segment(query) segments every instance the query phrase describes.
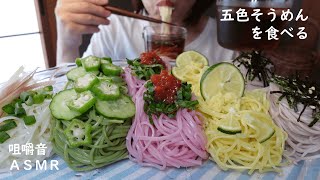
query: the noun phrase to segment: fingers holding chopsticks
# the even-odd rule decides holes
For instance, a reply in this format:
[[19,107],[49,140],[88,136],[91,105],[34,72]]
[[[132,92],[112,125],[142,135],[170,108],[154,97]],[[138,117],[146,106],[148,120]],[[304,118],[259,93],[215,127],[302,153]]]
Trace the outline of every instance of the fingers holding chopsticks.
[[98,25],[105,25],[109,24],[109,20],[106,18],[110,16],[111,12],[102,7],[108,4],[108,0],[58,0],[57,5],[55,10],[57,21],[59,21],[65,30],[70,33],[82,34],[91,33],[99,31]]

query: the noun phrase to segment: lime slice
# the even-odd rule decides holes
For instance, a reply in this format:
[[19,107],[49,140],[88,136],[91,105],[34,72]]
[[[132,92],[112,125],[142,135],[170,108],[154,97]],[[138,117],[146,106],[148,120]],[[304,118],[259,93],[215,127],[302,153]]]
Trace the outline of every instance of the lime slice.
[[183,68],[173,67],[172,70],[172,74],[178,79],[184,82],[188,81],[188,73],[187,68]]
[[239,121],[232,118],[225,118],[227,119],[220,120],[219,124],[217,129],[221,132],[228,134],[234,135],[233,134],[241,133],[242,129]]
[[275,133],[275,130],[273,128],[269,127],[268,128],[264,128],[264,133],[260,134],[260,136],[256,139],[261,143],[262,143],[266,141],[272,137]]
[[208,61],[205,56],[195,51],[186,51],[178,56],[176,60],[176,67],[172,67],[172,73],[175,77],[184,82],[189,81],[196,78],[198,79],[201,75],[203,73],[203,69],[205,69],[205,67],[208,67]]
[[180,67],[173,67],[172,69],[172,73],[175,77],[184,82],[189,81],[189,80],[197,78],[198,80],[196,81],[200,81],[199,80],[201,76],[201,73],[203,73],[202,69],[198,68],[193,68],[190,66],[186,66],[182,68]]
[[206,57],[199,53],[195,51],[186,51],[179,55],[176,59],[176,66],[179,67],[183,67],[187,65],[189,65],[193,67],[200,68],[200,69],[208,65],[208,61]]
[[205,73],[202,75],[200,83],[200,88],[201,94],[204,99],[209,99],[218,93],[233,93],[237,96],[240,97],[243,95],[245,87],[245,82],[243,77],[241,73],[238,68],[233,65],[233,64],[225,62],[223,62],[214,65],[207,69]]
[[260,112],[259,114],[255,113],[249,113],[251,114],[247,114],[244,116],[244,120],[247,122],[248,126],[249,126],[257,130],[258,134],[258,135],[256,138],[258,142],[262,143],[266,141],[271,138],[274,134],[275,132],[274,128],[264,121],[264,120],[271,121],[271,119],[270,119],[264,115],[262,117],[262,115]]

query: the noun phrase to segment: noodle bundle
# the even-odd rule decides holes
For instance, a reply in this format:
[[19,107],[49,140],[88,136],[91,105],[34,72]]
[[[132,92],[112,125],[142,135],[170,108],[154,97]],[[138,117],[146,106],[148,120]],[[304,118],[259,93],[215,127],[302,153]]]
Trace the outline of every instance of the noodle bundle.
[[[16,160],[19,166],[23,164],[25,160],[30,160],[33,165],[38,161],[42,161],[49,157],[53,154],[52,149],[52,145],[50,141],[50,136],[51,128],[50,121],[52,116],[50,112],[49,105],[51,100],[46,100],[41,104],[35,104],[31,106],[26,106],[24,103],[24,107],[28,115],[34,115],[37,120],[36,123],[30,126],[26,126],[23,119],[16,117],[12,116],[8,116],[0,118],[0,123],[1,123],[7,120],[13,119],[17,123],[17,127],[8,131],[10,138],[2,144],[0,144],[0,172],[7,172],[10,168],[13,160]],[[15,144],[22,145],[26,145],[26,143],[31,143],[35,146],[41,143],[47,147],[45,150],[45,155],[38,155],[35,151],[32,156],[31,154],[27,155],[23,153],[20,155],[13,155],[13,153],[9,151],[9,145],[13,145]]]
[[154,124],[151,124],[148,116],[144,111],[144,104],[143,95],[146,90],[142,81],[131,75],[130,69],[125,69],[125,78],[127,82],[130,96],[133,95],[133,100],[136,105],[136,114],[126,139],[126,145],[129,152],[129,158],[134,161],[142,165],[156,167],[163,170],[167,167],[187,167],[199,165],[208,157],[205,149],[206,139],[202,129],[202,124],[198,117],[199,114],[195,111],[190,111],[186,109],[179,109],[174,120],[161,113],[160,117],[153,116],[153,120]]
[[[286,136],[285,132],[275,125],[268,113],[268,103],[264,91],[253,91],[248,93],[246,93],[244,97],[238,99],[230,94],[221,95],[214,96],[211,100],[207,101],[199,100],[200,104],[199,110],[204,113],[205,121],[205,133],[208,139],[207,148],[213,160],[224,170],[230,169],[243,170],[249,170],[249,174],[253,173],[256,169],[260,172],[273,171],[280,171],[279,165],[281,167],[282,157]],[[233,119],[239,123],[241,127],[241,133],[233,134],[224,133],[218,130],[218,128],[222,122],[229,119]],[[266,133],[264,131],[264,127],[271,127],[275,132],[262,141],[259,141],[259,137]]]
[[54,96],[50,107],[53,117],[52,123],[54,128],[52,132],[52,141],[54,152],[61,156],[71,169],[78,171],[87,171],[102,167],[116,162],[128,158],[128,152],[126,148],[126,137],[131,125],[132,119],[135,112],[135,106],[128,96],[126,82],[120,77],[122,73],[122,68],[113,64],[111,58],[101,58],[93,56],[77,59],[77,67],[70,70],[66,74],[68,81],[66,85],[66,89]]
[[125,144],[125,138],[129,129],[132,120],[127,120],[123,123],[113,122],[105,122],[109,121],[100,116],[96,115],[95,111],[93,109],[85,118],[87,119],[86,123],[92,124],[93,128],[92,135],[93,143],[91,144],[73,148],[68,145],[68,141],[66,136],[64,133],[65,130],[70,123],[70,121],[58,120],[54,118],[52,120],[53,126],[54,128],[52,132],[53,144],[54,151],[65,160],[69,167],[76,171],[86,171],[102,167],[127,158],[127,152]]
[[[280,127],[287,132],[288,136],[286,149],[285,153],[293,162],[297,162],[301,160],[316,159],[320,157],[320,125],[318,122],[311,127],[307,126],[313,121],[312,114],[312,110],[308,107],[302,115],[299,123],[297,120],[302,110],[302,105],[298,107],[298,112],[296,112],[290,108],[285,98],[280,102],[278,102],[280,94],[270,94],[270,103],[271,101],[270,113],[275,123]],[[270,84],[270,91],[278,91],[279,87],[274,84]]]

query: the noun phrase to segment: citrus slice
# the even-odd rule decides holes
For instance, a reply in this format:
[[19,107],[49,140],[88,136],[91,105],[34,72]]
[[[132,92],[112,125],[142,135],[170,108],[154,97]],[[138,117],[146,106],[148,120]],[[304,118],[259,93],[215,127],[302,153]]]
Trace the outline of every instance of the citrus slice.
[[172,74],[177,78],[180,80],[185,82],[193,79],[197,79],[198,82],[200,78],[202,73],[203,73],[203,67],[202,69],[198,68],[193,68],[190,66],[186,66],[183,68],[177,67],[173,67],[172,70]]
[[207,69],[204,73],[201,78],[200,84],[200,88],[201,94],[204,99],[209,99],[218,93],[233,93],[237,96],[240,97],[243,95],[245,87],[245,82],[243,77],[241,73],[238,68],[233,65],[233,64],[225,62],[223,62],[214,65]]
[[182,68],[174,67],[172,69],[172,74],[178,79],[184,82],[188,81],[188,75],[189,77],[188,73],[188,70],[190,69],[186,68]]
[[261,143],[262,143],[266,141],[272,137],[274,135],[275,131],[273,128],[269,127],[267,128],[263,128],[264,133],[260,134],[260,136],[256,139]]
[[200,77],[202,73],[204,68],[208,67],[208,61],[205,56],[195,51],[186,51],[178,56],[176,60],[176,66],[172,68],[172,74],[177,78],[182,81],[188,81]]
[[235,119],[231,118],[225,118],[227,119],[220,120],[219,125],[218,123],[218,127],[217,129],[221,132],[228,134],[234,134],[241,133],[242,131],[242,129],[239,121]]
[[256,138],[258,142],[262,143],[266,141],[272,137],[274,135],[275,131],[273,127],[267,123],[265,122],[268,121],[272,121],[270,117],[269,119],[266,115],[262,115],[261,113],[255,113],[251,112],[253,113],[247,114],[244,116],[244,120],[248,125],[249,126],[257,130],[257,136]]
[[183,67],[187,65],[190,65],[197,68],[203,68],[203,67],[208,65],[208,61],[206,57],[199,53],[195,51],[188,51],[181,53],[176,59],[176,66],[179,67]]

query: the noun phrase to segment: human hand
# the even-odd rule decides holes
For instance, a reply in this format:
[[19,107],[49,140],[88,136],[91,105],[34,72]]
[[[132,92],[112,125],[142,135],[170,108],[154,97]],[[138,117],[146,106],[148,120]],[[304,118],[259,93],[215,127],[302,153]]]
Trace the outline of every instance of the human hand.
[[58,0],[55,10],[57,25],[57,65],[66,62],[72,62],[75,58],[79,57],[79,46],[81,45],[82,35],[87,34],[98,32],[99,30],[98,25],[105,25],[109,24],[109,20],[107,18],[112,13],[109,11],[102,7],[108,4],[108,0]]
[[94,33],[99,31],[98,25],[105,25],[109,24],[109,20],[107,18],[112,13],[109,11],[102,7],[108,4],[108,0],[58,0],[55,11],[57,22],[64,30],[67,34],[80,35],[85,34]]

